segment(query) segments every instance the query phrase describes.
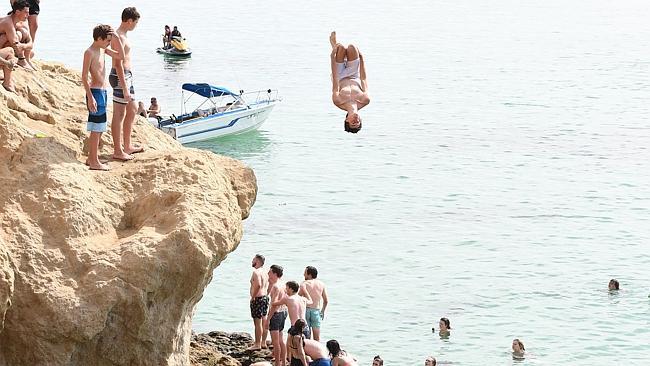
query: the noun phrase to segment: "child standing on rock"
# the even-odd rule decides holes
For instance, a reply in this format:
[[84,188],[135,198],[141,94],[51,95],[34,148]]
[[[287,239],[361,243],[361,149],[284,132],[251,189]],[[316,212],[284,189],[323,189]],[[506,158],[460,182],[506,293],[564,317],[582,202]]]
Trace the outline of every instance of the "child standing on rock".
[[97,25],[93,31],[93,43],[84,53],[82,72],[82,82],[85,89],[87,106],[89,113],[87,125],[87,129],[90,133],[89,144],[89,154],[86,164],[92,170],[97,170],[106,171],[110,169],[108,165],[100,162],[98,156],[99,142],[101,138],[101,134],[106,131],[107,115],[106,116],[107,94],[105,83],[106,74],[105,63],[105,55],[108,55],[114,59],[122,60],[124,53],[122,45],[119,37],[115,37],[118,50],[114,50],[109,47],[114,35],[113,29],[108,25]]

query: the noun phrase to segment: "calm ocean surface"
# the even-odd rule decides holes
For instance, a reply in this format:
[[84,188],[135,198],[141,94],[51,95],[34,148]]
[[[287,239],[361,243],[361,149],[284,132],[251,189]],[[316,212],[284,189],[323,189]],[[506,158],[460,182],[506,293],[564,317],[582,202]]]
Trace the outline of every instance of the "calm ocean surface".
[[[285,279],[300,279],[305,265],[316,265],[332,300],[322,330],[324,339],[336,338],[366,366],[377,353],[384,356],[387,365],[422,365],[427,355],[462,365],[650,365],[650,21],[648,1],[477,1],[374,1],[365,3],[292,1],[44,1],[37,42],[38,56],[81,68],[82,52],[90,44],[92,27],[100,22],[118,25],[122,7],[135,4],[144,16],[133,33],[135,89],[139,100],[157,96],[165,112],[178,113],[182,82],[209,82],[239,90],[278,88],[284,99],[259,132],[192,145],[242,160],[256,170],[260,191],[239,248],[220,265],[196,312],[194,330],[253,331],[247,307],[251,257],[258,252],[285,268]],[[342,42],[358,44],[366,58],[372,103],[364,112],[364,129],[357,136],[343,133],[343,114],[330,104],[328,33],[335,28]],[[177,25],[195,50],[191,60],[170,62],[154,52],[164,24]],[[530,354],[524,362],[513,361],[508,351],[514,337],[521,338]],[[443,341],[429,329],[443,316],[451,318],[452,336]],[[605,291],[610,277],[621,281],[622,291],[614,296]]]

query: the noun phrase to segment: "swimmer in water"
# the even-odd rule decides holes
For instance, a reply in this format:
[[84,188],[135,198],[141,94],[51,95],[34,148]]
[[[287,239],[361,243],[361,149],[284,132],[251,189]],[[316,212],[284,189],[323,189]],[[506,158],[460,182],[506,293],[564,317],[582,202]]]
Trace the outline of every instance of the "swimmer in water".
[[512,342],[512,354],[514,359],[522,359],[524,358],[525,348],[523,342],[522,342],[518,339],[514,339]]

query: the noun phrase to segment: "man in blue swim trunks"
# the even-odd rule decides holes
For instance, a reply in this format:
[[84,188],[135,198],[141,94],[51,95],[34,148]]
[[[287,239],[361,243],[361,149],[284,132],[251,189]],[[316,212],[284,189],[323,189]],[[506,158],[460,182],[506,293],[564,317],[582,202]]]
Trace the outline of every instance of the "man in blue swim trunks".
[[308,293],[311,300],[307,305],[306,312],[306,323],[310,330],[314,340],[320,341],[320,336],[321,320],[324,319],[325,311],[328,305],[328,298],[325,285],[321,280],[317,279],[318,275],[318,270],[312,266],[307,266],[304,272],[304,277],[305,281],[301,284],[300,294]]
[[89,154],[86,164],[92,170],[100,170],[105,171],[109,170],[109,166],[100,162],[98,156],[99,143],[101,138],[101,134],[106,131],[107,115],[106,116],[107,94],[105,83],[105,78],[106,72],[104,60],[104,55],[108,55],[114,59],[120,60],[123,56],[123,52],[119,38],[116,42],[118,52],[108,47],[114,35],[112,28],[108,25],[97,25],[93,31],[93,43],[84,53],[82,72],[82,81],[86,94],[86,100],[89,113],[87,125],[87,129],[90,133],[89,150]]
[[132,160],[134,158],[132,154],[144,151],[143,147],[132,144],[131,137],[132,129],[137,111],[137,104],[134,99],[134,93],[131,57],[130,58],[131,46],[127,37],[128,32],[134,30],[138,23],[140,16],[135,7],[128,7],[123,10],[121,18],[122,22],[116,31],[111,44],[114,49],[118,47],[117,40],[119,40],[123,46],[124,52],[123,60],[113,59],[112,68],[109,77],[109,82],[113,90],[113,115],[111,127],[111,131],[114,143],[114,150],[112,158],[115,160],[124,161]]

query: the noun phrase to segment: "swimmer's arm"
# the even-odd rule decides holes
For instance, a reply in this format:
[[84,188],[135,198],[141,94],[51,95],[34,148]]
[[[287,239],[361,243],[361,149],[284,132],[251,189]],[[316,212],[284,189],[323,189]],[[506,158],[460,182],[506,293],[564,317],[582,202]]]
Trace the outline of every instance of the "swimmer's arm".
[[306,290],[301,296],[306,299],[307,303],[308,304],[312,303],[313,300],[312,299],[310,295]]
[[278,307],[282,305],[286,305],[286,296],[284,296],[279,299],[279,300],[272,303],[271,306],[273,306]]

